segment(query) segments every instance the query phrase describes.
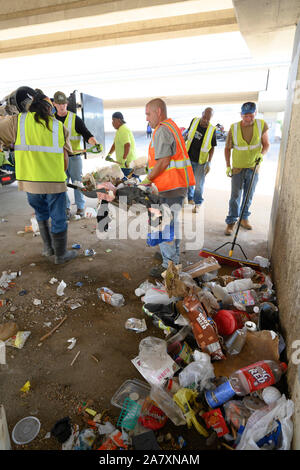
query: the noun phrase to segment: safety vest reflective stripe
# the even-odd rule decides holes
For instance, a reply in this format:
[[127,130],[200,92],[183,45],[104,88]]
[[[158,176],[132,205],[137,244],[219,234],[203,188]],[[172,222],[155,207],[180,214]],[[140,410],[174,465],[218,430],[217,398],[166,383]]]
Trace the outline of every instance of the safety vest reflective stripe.
[[59,131],[59,124],[57,120],[53,119],[53,127],[52,131],[53,139],[53,146],[28,145],[26,144],[25,127],[25,122],[27,113],[22,113],[20,117],[20,122],[19,126],[20,134],[20,138],[21,144],[15,145],[14,149],[18,151],[34,151],[38,152],[57,153],[64,153],[63,147],[59,147],[59,139],[58,135]]
[[185,158],[185,160],[171,160],[167,168],[167,170],[175,168],[178,169],[183,169],[187,167],[188,166],[188,162]]
[[[67,120],[67,126],[66,126],[69,131],[69,137],[71,141],[79,141],[81,140],[81,136],[80,134],[72,135],[73,134],[77,131],[75,129],[75,124],[76,114],[72,113],[73,112],[68,111]],[[73,122],[74,120],[74,125],[72,129]],[[72,132],[73,131],[75,132]]]
[[163,120],[164,125],[165,125],[171,129],[175,134],[177,138],[178,139],[176,139],[180,146],[182,153],[183,158],[181,160],[185,162],[185,163],[189,162],[189,159],[185,157],[184,150],[184,149],[181,142],[180,137],[178,134],[178,133],[174,127],[175,126],[172,126],[170,122],[164,121]]
[[[261,143],[255,144],[257,145],[238,146],[238,139],[237,135],[238,131],[238,127],[239,123],[238,122],[233,124],[233,148],[237,150],[245,151],[250,150],[261,147]],[[261,142],[262,130],[262,122],[260,119],[256,119],[257,127],[258,127],[259,137],[259,138]]]
[[214,125],[213,127],[210,123],[209,126],[205,134],[203,143],[202,144],[201,148],[201,152],[207,153],[209,151],[209,147],[211,142],[212,134],[214,130]]
[[195,118],[192,124],[190,131],[188,133],[188,137],[186,145],[188,151],[191,144],[195,134],[197,128],[200,121],[200,118]]

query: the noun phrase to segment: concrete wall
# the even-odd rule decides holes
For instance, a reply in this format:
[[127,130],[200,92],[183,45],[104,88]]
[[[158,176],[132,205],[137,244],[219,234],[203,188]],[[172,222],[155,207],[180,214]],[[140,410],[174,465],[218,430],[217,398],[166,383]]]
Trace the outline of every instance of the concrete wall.
[[277,176],[271,218],[269,237],[269,244],[273,274],[278,299],[281,322],[285,335],[289,362],[288,377],[288,382],[290,393],[295,405],[293,449],[300,449],[300,354],[296,354],[295,341],[299,341],[298,350],[300,349],[300,238],[300,211],[299,207],[300,199],[300,23],[298,23],[295,36],[294,49],[288,84],[288,95],[285,112]]

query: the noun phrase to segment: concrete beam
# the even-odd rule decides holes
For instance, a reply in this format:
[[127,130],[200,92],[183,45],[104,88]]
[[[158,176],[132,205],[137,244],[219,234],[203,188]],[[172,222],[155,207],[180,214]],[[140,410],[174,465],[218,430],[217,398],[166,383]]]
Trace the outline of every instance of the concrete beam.
[[254,59],[259,60],[278,61],[290,61],[292,52],[296,25],[300,19],[300,4],[299,0],[250,0],[232,0],[240,30],[249,48]]
[[27,37],[25,42],[23,37],[14,39],[2,40],[0,47],[0,58],[14,57],[22,55],[27,55],[45,53],[104,46],[145,41],[149,41],[205,34],[213,34],[239,30],[237,24],[233,9],[227,9],[216,12],[206,12],[195,14],[184,15],[122,23],[93,28],[75,29],[71,31],[67,31],[45,34],[34,35]]
[[[217,104],[238,103],[242,103],[248,101],[258,101],[258,92],[254,92],[250,91],[251,92],[210,94],[168,96],[160,96],[160,98],[164,99],[168,106],[176,106],[197,105],[201,106],[205,104],[210,104],[212,105]],[[153,96],[135,98],[130,98],[111,100],[103,100],[105,109],[120,108],[129,108],[144,107],[147,102],[154,98]]]

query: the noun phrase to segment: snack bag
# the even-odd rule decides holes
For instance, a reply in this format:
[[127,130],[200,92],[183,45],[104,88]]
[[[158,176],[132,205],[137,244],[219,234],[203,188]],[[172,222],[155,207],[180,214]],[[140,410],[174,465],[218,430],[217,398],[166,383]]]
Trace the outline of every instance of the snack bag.
[[183,304],[184,307],[187,312],[187,317],[192,327],[194,336],[198,345],[202,352],[208,353],[212,359],[217,360],[225,359],[226,358],[221,348],[218,337],[217,330],[212,320],[208,318],[201,303],[195,295],[185,297]]

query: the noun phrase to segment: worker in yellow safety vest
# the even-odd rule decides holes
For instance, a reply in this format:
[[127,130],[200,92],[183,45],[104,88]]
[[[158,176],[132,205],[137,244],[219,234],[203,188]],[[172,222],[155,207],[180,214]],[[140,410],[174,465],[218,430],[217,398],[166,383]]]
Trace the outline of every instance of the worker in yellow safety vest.
[[[66,199],[65,194],[67,188],[65,183],[66,177],[65,171],[68,163],[68,152],[72,152],[67,129],[53,117],[54,108],[50,99],[40,91],[36,91],[28,87],[21,87],[21,91],[18,95],[21,103],[26,102],[26,108],[21,104],[19,108],[20,113],[6,118],[0,121],[0,139],[7,145],[14,144],[15,158],[15,170],[19,190],[26,192],[29,204],[34,209],[41,237],[44,245],[42,255],[49,257],[55,255],[55,264],[62,264],[76,257],[76,252],[66,250],[67,240]],[[49,224],[51,218],[51,229]]]
[[200,212],[200,207],[204,200],[203,195],[205,178],[210,170],[211,163],[216,145],[217,145],[216,134],[216,127],[210,123],[213,115],[213,109],[209,107],[203,111],[201,118],[197,117],[191,121],[187,134],[186,146],[195,176],[196,184],[194,187],[190,187],[188,191],[188,203],[194,205],[193,212],[194,213]]
[[[226,173],[231,179],[231,195],[229,203],[229,211],[225,221],[227,225],[225,231],[225,235],[229,236],[232,234],[236,221],[241,217],[241,226],[247,230],[251,230],[252,226],[249,222],[250,208],[258,180],[258,173],[259,167],[256,169],[251,188],[249,188],[256,162],[262,163],[263,157],[269,150],[268,126],[264,120],[256,118],[256,104],[252,102],[245,102],[241,108],[241,116],[242,120],[231,125],[226,141],[225,148]],[[240,213],[244,205],[243,214]],[[231,150],[232,152],[232,165],[231,162]],[[248,198],[246,197],[249,190]]]
[[148,151],[148,165],[149,171],[148,175],[140,184],[149,184],[154,183],[158,190],[161,202],[170,208],[173,217],[175,238],[170,242],[164,242],[160,243],[161,258],[162,262],[161,266],[155,267],[149,272],[151,276],[159,278],[161,274],[168,266],[168,261],[173,261],[175,265],[179,264],[181,235],[178,220],[188,188],[195,183],[193,171],[191,164],[180,129],[173,120],[167,117],[167,108],[165,103],[162,99],[158,98],[147,103],[145,112],[146,118],[152,129],[154,129]]
[[[83,120],[76,114],[68,110],[68,100],[65,94],[58,90],[54,95],[54,105],[56,109],[55,118],[62,122],[69,132],[71,145],[73,151],[69,156],[68,168],[66,172],[67,176],[67,184],[71,178],[72,183],[82,182],[82,172],[83,166],[81,153],[78,153],[82,147],[82,138],[91,145],[99,144],[96,139],[86,127]],[[76,215],[80,215],[80,217],[84,217],[84,213],[85,199],[81,191],[77,189],[74,189],[74,198],[77,209]],[[67,193],[66,192],[67,206],[67,218],[70,219],[71,215],[71,208],[70,210],[71,203]]]

